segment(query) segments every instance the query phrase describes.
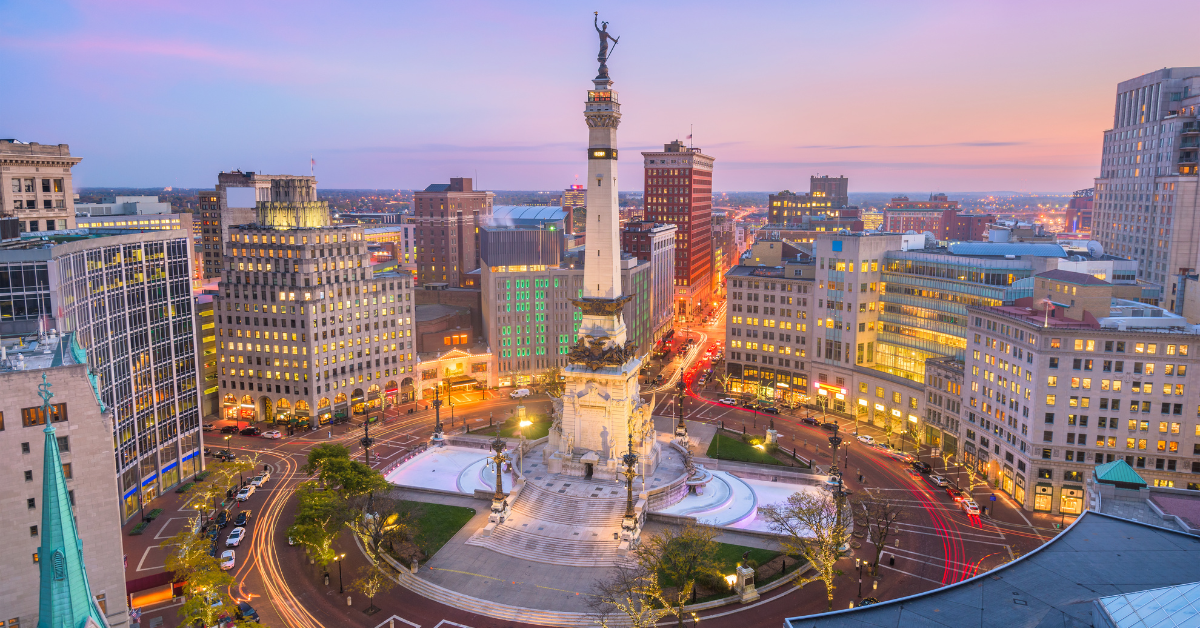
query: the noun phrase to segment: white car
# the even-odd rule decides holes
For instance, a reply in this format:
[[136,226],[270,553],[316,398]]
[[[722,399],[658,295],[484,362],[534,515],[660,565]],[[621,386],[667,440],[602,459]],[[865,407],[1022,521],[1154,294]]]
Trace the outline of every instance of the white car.
[[230,533],[226,541],[226,547],[235,547],[239,546],[241,541],[244,539],[246,531],[244,527],[236,527]]
[[250,497],[256,490],[254,486],[250,485],[244,487],[237,493],[236,500],[240,502],[247,501]]
[[270,480],[271,475],[270,471],[265,470],[258,476],[262,478],[262,484],[264,484]]
[[944,487],[949,483],[946,479],[941,476],[935,475],[929,475],[929,481],[936,486],[940,487]]
[[279,430],[271,430],[263,433],[261,435],[262,438],[271,439],[279,439],[283,436]]
[[264,480],[263,476],[259,475],[261,476],[256,476],[252,478],[249,484],[255,488],[261,487]]
[[971,515],[980,515],[980,510],[978,505],[973,499],[965,499],[960,502],[960,505],[966,514]]
[[516,399],[521,398],[528,397],[530,394],[530,390],[523,388],[515,390],[510,394],[510,398]]
[[738,405],[736,399],[730,398],[723,398],[719,400],[719,403],[729,405],[734,405],[734,406]]
[[864,434],[861,434],[856,437],[859,441],[868,445],[874,445],[874,440],[872,436]]
[[235,565],[235,550],[225,550],[220,557],[220,565],[222,570],[231,570]]

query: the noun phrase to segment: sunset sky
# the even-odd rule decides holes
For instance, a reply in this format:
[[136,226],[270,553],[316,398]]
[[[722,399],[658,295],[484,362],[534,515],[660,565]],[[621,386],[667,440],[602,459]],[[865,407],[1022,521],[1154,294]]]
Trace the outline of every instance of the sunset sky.
[[1093,2],[554,2],[247,2],[207,1],[37,2],[0,0],[0,55],[4,86],[0,106],[0,137],[43,143],[68,143],[83,162],[75,168],[75,186],[212,187],[220,170],[242,169],[278,174],[308,174],[311,154],[321,188],[418,188],[456,176],[477,176],[480,187],[505,190],[563,188],[585,172],[583,101],[596,70],[595,9],[621,39],[609,64],[622,107],[622,190],[642,189],[639,150],[655,149],[694,130],[695,144],[716,158],[716,191],[806,189],[809,174],[848,175],[852,191],[994,191],[1066,192],[1090,186],[1098,170],[1102,132],[1111,126],[1115,83],[1167,66],[1198,65],[1194,19],[1176,19],[1186,4]]

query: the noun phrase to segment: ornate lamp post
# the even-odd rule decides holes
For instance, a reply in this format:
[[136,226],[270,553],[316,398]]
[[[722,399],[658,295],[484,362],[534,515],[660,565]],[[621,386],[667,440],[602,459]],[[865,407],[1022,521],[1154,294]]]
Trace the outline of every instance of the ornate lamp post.
[[840,481],[840,474],[837,467],[837,456],[838,448],[843,441],[838,435],[839,428],[837,420],[835,419],[831,435],[828,440],[833,450],[832,462],[829,470],[829,474],[838,476]]
[[366,464],[370,465],[370,448],[375,440],[369,437],[369,429],[370,421],[368,420],[363,422],[364,432],[364,437],[360,440],[360,444],[364,447],[364,456]]
[[621,458],[626,468],[623,473],[626,479],[627,499],[627,505],[622,527],[625,534],[625,540],[632,542],[636,537],[637,522],[635,516],[632,494],[632,479],[637,476],[635,469],[639,456],[632,451],[632,433],[629,433],[628,452]]
[[334,560],[338,563],[339,579],[339,594],[344,594],[343,578],[342,569],[342,561],[345,557],[345,553],[342,553],[335,556]]
[[503,522],[507,515],[507,505],[502,483],[502,465],[508,458],[504,451],[507,443],[498,436],[490,443],[490,449],[496,453],[490,458],[496,466],[496,484],[489,521],[498,524]]
[[436,446],[440,446],[444,444],[443,427],[440,420],[440,408],[442,403],[440,399],[440,387],[435,387],[435,398],[432,403],[435,411],[435,423],[433,436],[431,438],[431,445]]
[[676,437],[686,441],[688,436],[684,416],[683,407],[685,395],[685,386],[681,378],[677,386],[676,412],[678,420],[675,432]]

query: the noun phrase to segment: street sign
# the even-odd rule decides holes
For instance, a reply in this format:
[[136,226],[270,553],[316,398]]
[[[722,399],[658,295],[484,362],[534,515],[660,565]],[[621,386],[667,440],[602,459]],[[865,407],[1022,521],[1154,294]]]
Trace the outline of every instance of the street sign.
[[995,494],[991,494],[993,495],[990,495],[990,501],[994,502],[997,501],[996,495]]

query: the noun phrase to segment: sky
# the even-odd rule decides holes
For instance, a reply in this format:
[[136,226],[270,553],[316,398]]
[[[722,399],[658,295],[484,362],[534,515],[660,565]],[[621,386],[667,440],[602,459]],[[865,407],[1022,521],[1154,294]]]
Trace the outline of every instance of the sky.
[[500,190],[562,189],[586,176],[584,101],[596,73],[598,38],[591,21],[597,9],[619,40],[608,63],[622,109],[620,190],[641,190],[643,183],[638,153],[693,133],[693,143],[715,158],[715,191],[805,190],[808,175],[850,176],[850,193],[918,190],[1060,192],[1090,187],[1099,167],[1102,132],[1111,126],[1116,83],[1165,67],[1197,65],[1193,20],[1177,19],[1181,4],[1161,2],[896,2],[612,1],[398,2],[126,0],[90,2],[0,0],[0,65],[4,73],[0,137],[48,144],[67,143],[82,161],[74,170],[75,187],[213,187],[221,170],[307,175],[313,158],[320,188],[420,188],[458,176],[476,177],[477,187]]

